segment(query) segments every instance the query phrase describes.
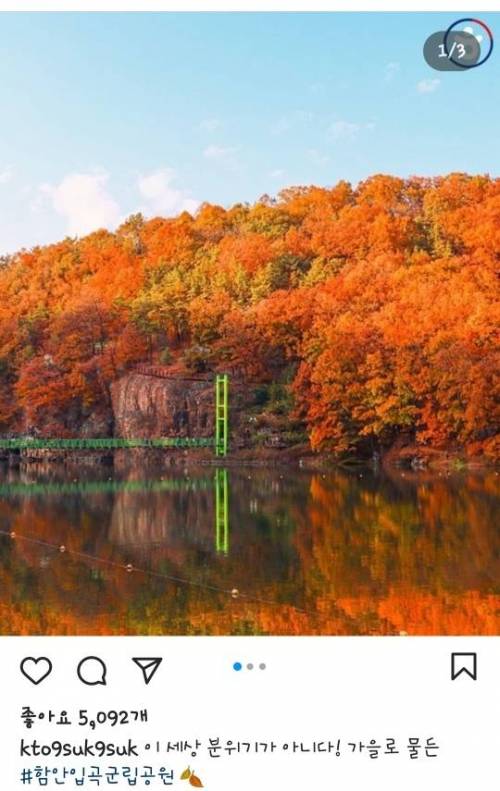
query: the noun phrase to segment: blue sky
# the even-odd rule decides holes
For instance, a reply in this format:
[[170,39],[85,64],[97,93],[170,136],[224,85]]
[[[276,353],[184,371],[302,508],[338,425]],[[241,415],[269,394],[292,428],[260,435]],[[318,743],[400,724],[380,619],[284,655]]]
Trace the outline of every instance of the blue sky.
[[[423,60],[422,47],[427,36],[466,14],[362,13],[312,14],[4,14],[0,14],[1,121],[0,126],[0,254],[82,233],[101,226],[113,228],[132,212],[170,215],[206,200],[227,205],[278,192],[284,186],[302,184],[330,185],[343,178],[356,182],[374,173],[434,175],[456,170],[500,175],[500,118],[498,49],[484,66],[460,73],[433,71]],[[500,14],[485,14],[481,17],[496,33]]]

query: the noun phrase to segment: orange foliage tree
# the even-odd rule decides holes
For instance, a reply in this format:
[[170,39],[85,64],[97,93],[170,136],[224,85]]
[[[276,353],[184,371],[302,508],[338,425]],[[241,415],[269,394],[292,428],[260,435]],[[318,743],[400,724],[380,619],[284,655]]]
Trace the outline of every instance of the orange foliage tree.
[[140,215],[131,216],[115,233],[100,231],[0,260],[0,426],[2,431],[57,430],[78,434],[85,419],[95,410],[109,408],[110,384],[140,361],[182,364],[194,358],[205,370],[225,368],[267,381],[286,378],[295,399],[295,413],[303,420],[313,448],[338,454],[382,449],[403,431],[422,444],[456,446],[495,457],[498,453],[498,329],[500,317],[497,279],[500,250],[500,180],[457,173],[434,179],[373,176],[355,188],[343,181],[332,188],[296,187],[251,205],[238,204],[228,209],[204,203],[194,217],[186,212],[175,218],[146,220]]

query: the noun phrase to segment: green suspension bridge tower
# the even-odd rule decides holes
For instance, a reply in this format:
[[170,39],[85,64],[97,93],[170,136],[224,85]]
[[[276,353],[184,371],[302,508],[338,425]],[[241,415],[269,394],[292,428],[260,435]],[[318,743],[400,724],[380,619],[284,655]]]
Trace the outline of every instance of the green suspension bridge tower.
[[215,450],[216,456],[226,456],[228,449],[229,411],[229,378],[227,374],[220,374],[216,376],[215,387]]

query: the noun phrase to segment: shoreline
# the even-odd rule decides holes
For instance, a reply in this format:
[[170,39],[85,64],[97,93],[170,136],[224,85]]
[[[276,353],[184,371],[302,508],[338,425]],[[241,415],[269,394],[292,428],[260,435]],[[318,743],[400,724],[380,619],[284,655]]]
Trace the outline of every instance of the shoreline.
[[286,449],[262,448],[256,451],[244,448],[230,452],[224,457],[217,457],[206,449],[179,449],[139,448],[107,450],[85,450],[27,449],[20,451],[7,451],[0,454],[0,464],[12,467],[42,463],[70,465],[77,463],[85,467],[94,466],[109,466],[121,469],[140,463],[148,466],[171,467],[188,466],[269,468],[274,467],[321,471],[340,469],[353,472],[360,469],[387,470],[401,469],[411,471],[460,472],[498,469],[499,465],[495,460],[476,456],[468,456],[463,449],[438,449],[410,444],[403,447],[393,447],[381,455],[370,458],[351,456],[338,459],[327,453],[315,453],[307,446],[298,446]]

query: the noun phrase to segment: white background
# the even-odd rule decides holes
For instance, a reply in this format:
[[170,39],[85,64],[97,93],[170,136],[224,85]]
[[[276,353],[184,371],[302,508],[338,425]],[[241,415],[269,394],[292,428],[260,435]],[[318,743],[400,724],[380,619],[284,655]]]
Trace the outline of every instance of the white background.
[[[319,789],[394,791],[471,791],[499,791],[500,638],[4,638],[0,638],[2,790],[15,791],[21,762],[18,756],[19,738],[113,738],[161,739],[218,737],[235,740],[267,740],[342,739],[342,758],[327,755],[238,757],[214,760],[205,757],[188,761],[204,781],[205,788],[217,791],[255,791]],[[184,10],[310,10],[462,11],[475,14],[500,9],[500,0],[484,0],[474,9],[464,3],[427,0],[416,2],[335,2],[327,0],[250,0],[234,2],[227,0],[84,0],[70,1],[0,0],[0,10]],[[47,726],[25,731],[19,716],[21,707],[67,709],[149,708],[151,715],[150,725],[90,733]],[[372,761],[365,755],[350,756],[345,750],[347,740],[383,740],[387,735],[399,738],[401,754]],[[76,665],[84,656],[98,654],[108,665],[108,686],[84,687],[76,676]],[[24,656],[49,656],[55,665],[51,676],[36,688],[20,674],[19,665]],[[452,683],[450,676],[451,651],[478,651],[478,682],[463,677]],[[411,735],[434,736],[442,746],[439,759],[410,761],[404,746]],[[150,686],[145,687],[139,669],[130,661],[132,656],[164,656],[164,661]],[[266,670],[234,672],[231,665],[236,661],[268,664]],[[186,759],[176,759],[171,763],[178,772],[185,768]],[[184,782],[175,787],[190,788]]]
[[[215,760],[204,756],[195,759],[173,758],[170,765],[180,773],[190,763],[210,791],[236,791],[325,789],[399,791],[471,791],[498,791],[500,638],[124,638],[0,638],[2,693],[0,732],[3,749],[2,772],[10,781],[1,787],[14,791],[20,764],[17,757],[19,737],[69,740],[70,728],[38,725],[29,732],[20,722],[21,706],[73,710],[132,709],[147,707],[151,714],[150,724],[92,732],[74,728],[72,739],[115,737],[122,741],[131,736],[143,740],[216,737],[243,741],[266,740],[343,739],[342,756],[308,755],[239,756]],[[352,756],[344,749],[347,741],[392,738],[400,740],[401,755],[370,760],[365,753]],[[100,655],[108,667],[107,687],[85,687],[75,676],[79,660],[88,655]],[[47,655],[54,663],[53,673],[39,686],[32,685],[18,670],[22,658]],[[478,682],[464,677],[451,682],[451,651],[478,651]],[[408,736],[434,737],[441,745],[440,758],[409,760],[406,748]],[[147,688],[132,656],[164,656],[164,662]],[[236,661],[253,662],[257,669],[235,672],[231,666]],[[175,788],[189,788],[189,784],[177,782]],[[266,662],[267,670],[258,670],[259,662]],[[155,762],[155,755],[143,763]]]

